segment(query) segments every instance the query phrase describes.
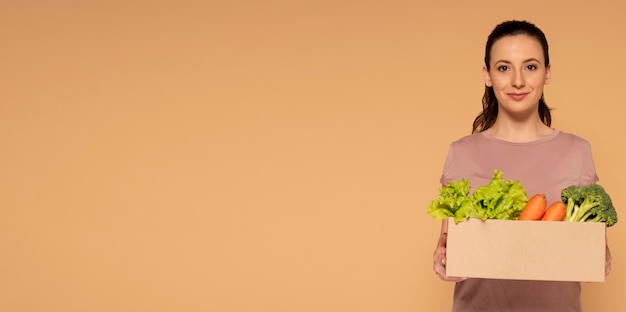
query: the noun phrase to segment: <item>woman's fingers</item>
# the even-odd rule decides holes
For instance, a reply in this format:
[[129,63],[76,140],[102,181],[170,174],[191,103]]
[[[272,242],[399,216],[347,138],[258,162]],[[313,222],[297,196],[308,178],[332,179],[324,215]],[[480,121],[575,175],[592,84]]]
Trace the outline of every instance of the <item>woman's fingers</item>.
[[605,277],[606,275],[607,277],[611,270],[611,265],[612,259],[610,250],[607,244],[606,248],[605,265]]
[[433,269],[435,273],[442,281],[458,282],[466,279],[465,278],[455,277],[448,277],[446,274],[446,251],[447,233],[443,233],[440,238],[436,249],[435,250],[433,258],[434,263],[433,264]]

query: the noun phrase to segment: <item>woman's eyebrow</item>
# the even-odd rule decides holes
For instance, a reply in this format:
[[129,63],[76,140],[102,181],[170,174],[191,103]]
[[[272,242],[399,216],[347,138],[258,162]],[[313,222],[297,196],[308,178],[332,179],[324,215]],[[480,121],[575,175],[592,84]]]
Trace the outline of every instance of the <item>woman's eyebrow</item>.
[[[500,60],[496,60],[494,64],[502,63],[507,64],[512,64],[512,62],[508,60],[502,59]],[[525,60],[521,63],[536,62],[541,63],[538,59],[534,58],[530,58]]]
[[538,59],[534,58],[530,58],[526,60],[525,59],[524,63],[532,62],[536,62],[541,63]]

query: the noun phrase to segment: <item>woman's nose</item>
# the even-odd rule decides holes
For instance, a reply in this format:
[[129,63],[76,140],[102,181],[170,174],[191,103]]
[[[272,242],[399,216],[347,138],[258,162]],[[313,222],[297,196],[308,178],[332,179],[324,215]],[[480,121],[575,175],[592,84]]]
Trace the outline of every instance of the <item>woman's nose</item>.
[[519,88],[523,87],[525,84],[525,80],[523,76],[523,72],[521,71],[515,71],[513,75],[512,86]]

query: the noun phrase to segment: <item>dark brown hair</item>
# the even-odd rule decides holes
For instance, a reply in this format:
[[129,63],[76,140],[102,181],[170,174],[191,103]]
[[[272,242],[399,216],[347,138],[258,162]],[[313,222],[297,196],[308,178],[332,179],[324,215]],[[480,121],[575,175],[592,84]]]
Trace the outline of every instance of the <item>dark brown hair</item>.
[[[550,65],[547,39],[541,29],[529,22],[524,21],[510,20],[497,25],[488,37],[485,50],[485,56],[484,60],[487,70],[490,70],[491,49],[494,43],[498,40],[506,36],[525,35],[535,38],[542,46],[546,67]],[[488,129],[495,123],[498,113],[498,102],[492,87],[485,86],[485,90],[482,100],[482,111],[474,120],[472,129],[472,133],[480,132]],[[547,105],[542,94],[539,102],[538,111],[541,121],[549,127],[551,124],[551,116],[550,109]]]

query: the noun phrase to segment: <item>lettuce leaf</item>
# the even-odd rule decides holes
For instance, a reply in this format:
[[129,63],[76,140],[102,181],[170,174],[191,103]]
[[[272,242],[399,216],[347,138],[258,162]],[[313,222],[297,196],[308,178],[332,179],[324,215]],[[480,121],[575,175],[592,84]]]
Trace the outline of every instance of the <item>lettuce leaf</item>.
[[499,170],[494,170],[494,174],[491,181],[486,185],[478,187],[471,195],[469,194],[470,182],[465,179],[458,181],[451,181],[444,187],[440,188],[440,193],[438,197],[432,201],[428,209],[428,213],[437,220],[441,220],[453,217],[456,223],[460,222],[468,218],[512,220],[518,219],[520,214],[528,200],[525,190],[519,181],[508,180],[504,181],[502,177],[503,172]]
[[463,180],[449,182],[446,186],[439,189],[439,196],[433,200],[427,212],[437,220],[443,220],[452,217],[458,222],[468,217],[474,211],[473,204],[469,196],[470,182],[464,178]]
[[525,206],[528,200],[525,189],[521,185],[519,181],[508,180],[504,181],[502,177],[503,173],[499,170],[495,170],[493,177],[489,184],[477,188],[472,194],[471,198],[475,203],[474,207],[477,209],[476,214],[483,220],[489,219],[516,220]]

